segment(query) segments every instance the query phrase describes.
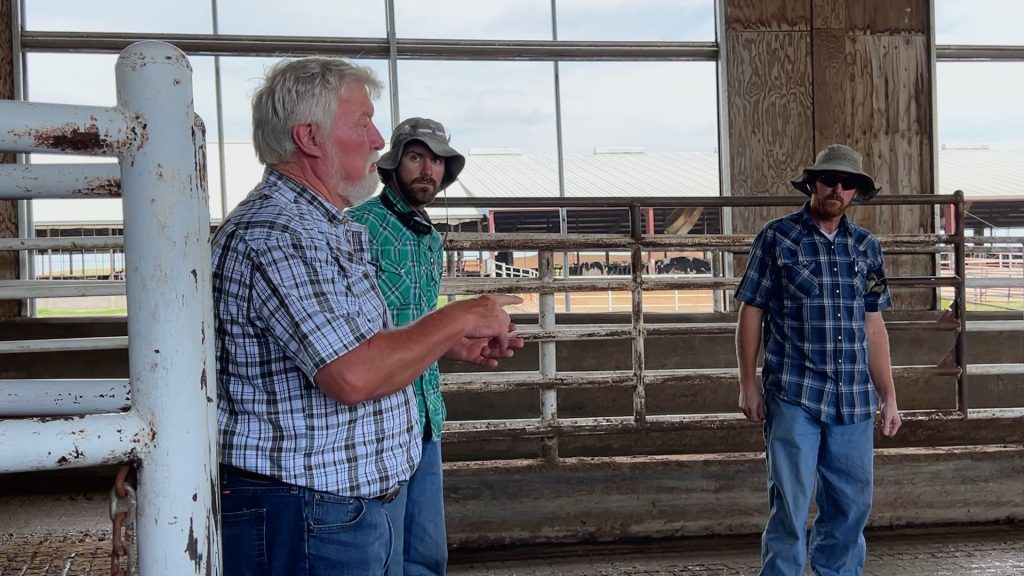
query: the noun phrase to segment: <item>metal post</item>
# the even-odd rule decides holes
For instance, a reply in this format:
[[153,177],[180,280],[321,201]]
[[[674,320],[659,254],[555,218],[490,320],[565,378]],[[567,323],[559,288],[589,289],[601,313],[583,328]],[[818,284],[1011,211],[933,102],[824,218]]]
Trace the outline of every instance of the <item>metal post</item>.
[[964,228],[966,216],[966,209],[963,192],[958,190],[954,193],[956,209],[956,228],[954,236],[954,259],[955,273],[957,277],[956,296],[954,303],[954,313],[961,329],[956,334],[954,353],[956,364],[960,371],[957,380],[957,407],[966,421],[968,417],[968,378],[965,353],[966,315],[966,284],[965,237]]
[[139,567],[142,575],[173,574],[220,574],[219,517],[214,513],[218,491],[216,413],[208,201],[204,129],[192,106],[192,69],[185,55],[170,44],[145,40],[123,50],[116,65],[119,106],[127,116],[145,124],[149,139],[120,153],[125,236],[130,378],[133,410],[158,433],[140,466],[137,516]]
[[[545,425],[550,427],[558,425],[557,404],[557,390],[553,388],[542,388],[540,394],[542,420]],[[545,378],[553,378],[556,374],[556,341],[542,341],[539,345],[539,359],[541,376]],[[539,298],[539,323],[541,330],[554,330],[556,323],[556,318],[553,293],[540,293]],[[544,250],[538,252],[538,268],[539,276],[542,281],[549,282],[553,280],[553,251]],[[543,438],[541,446],[542,457],[547,461],[555,463],[558,459],[558,437],[553,435]]]
[[637,424],[644,424],[646,420],[646,400],[644,380],[645,355],[644,348],[643,287],[643,255],[639,243],[642,238],[641,217],[641,209],[638,203],[630,206],[630,227],[631,237],[634,242],[631,248],[631,270],[632,334],[632,366],[635,382],[633,401],[634,419]]

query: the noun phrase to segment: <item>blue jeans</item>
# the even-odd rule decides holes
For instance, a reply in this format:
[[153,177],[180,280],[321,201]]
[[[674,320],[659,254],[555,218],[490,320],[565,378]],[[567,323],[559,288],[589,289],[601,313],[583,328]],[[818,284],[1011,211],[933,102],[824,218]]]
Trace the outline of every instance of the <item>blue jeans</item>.
[[770,391],[765,397],[766,407],[765,435],[770,515],[762,539],[762,576],[783,576],[802,575],[807,553],[806,533],[810,499],[814,491],[818,512],[811,529],[810,560],[813,574],[823,576],[858,575],[862,573],[866,552],[863,530],[871,512],[873,486],[873,420],[852,424],[827,424],[816,419],[799,406],[781,399]]
[[241,476],[221,466],[221,509],[224,576],[279,575],[283,576],[352,575],[385,575],[391,550],[392,530],[381,500],[339,496],[268,479],[263,481]]
[[384,507],[394,527],[395,536],[388,576],[445,575],[448,557],[444,511],[441,442],[424,440],[421,461],[399,497]]

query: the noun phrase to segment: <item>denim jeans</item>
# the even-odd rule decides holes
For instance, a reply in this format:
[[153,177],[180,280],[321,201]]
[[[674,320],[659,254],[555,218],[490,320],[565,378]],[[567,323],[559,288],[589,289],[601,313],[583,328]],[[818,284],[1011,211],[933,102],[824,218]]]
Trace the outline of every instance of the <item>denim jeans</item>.
[[399,497],[385,507],[394,528],[395,536],[388,576],[404,576],[445,575],[448,556],[444,513],[441,441],[424,440],[420,464]]
[[260,576],[386,575],[392,540],[391,526],[381,500],[345,497],[275,481],[262,481],[240,476],[221,466],[221,511],[224,576]]
[[816,419],[799,406],[781,399],[772,392],[765,396],[766,406],[765,436],[770,514],[762,539],[762,576],[785,576],[802,575],[807,554],[807,519],[812,491],[819,510],[810,533],[810,561],[813,574],[824,576],[853,576],[862,574],[866,552],[863,531],[871,510],[873,486],[873,420],[852,424],[827,424]]

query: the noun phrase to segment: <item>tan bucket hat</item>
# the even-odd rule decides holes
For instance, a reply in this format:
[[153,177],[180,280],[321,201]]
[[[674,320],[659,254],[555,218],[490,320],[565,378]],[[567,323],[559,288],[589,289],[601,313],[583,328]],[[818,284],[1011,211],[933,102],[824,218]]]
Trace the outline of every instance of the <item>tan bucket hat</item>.
[[858,203],[867,202],[880,191],[880,187],[876,186],[874,179],[863,170],[863,162],[861,154],[849,146],[838,144],[830,144],[818,153],[814,164],[804,169],[800,177],[791,180],[791,184],[798,190],[808,196],[813,195],[813,185],[816,175],[825,172],[836,172],[848,174],[858,177],[857,192],[854,202]]

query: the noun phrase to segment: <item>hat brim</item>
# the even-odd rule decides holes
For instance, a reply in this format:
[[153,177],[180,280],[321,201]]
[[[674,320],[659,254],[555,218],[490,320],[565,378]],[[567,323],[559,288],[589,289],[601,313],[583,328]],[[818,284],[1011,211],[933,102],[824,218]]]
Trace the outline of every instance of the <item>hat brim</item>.
[[851,171],[848,167],[827,163],[823,163],[805,169],[800,176],[791,180],[791,185],[808,197],[813,196],[813,185],[814,176],[823,172],[838,172],[859,177],[860,181],[857,188],[857,193],[853,201],[855,203],[863,203],[870,200],[882,190],[867,173]]
[[410,142],[420,142],[428,147],[432,153],[439,157],[445,158],[445,174],[440,186],[441,189],[448,188],[458,177],[466,163],[465,157],[455,150],[448,144],[438,139],[418,137],[412,137],[404,140],[380,157],[377,163],[378,171],[383,179],[388,176],[380,171],[390,172],[396,169],[405,147]]

